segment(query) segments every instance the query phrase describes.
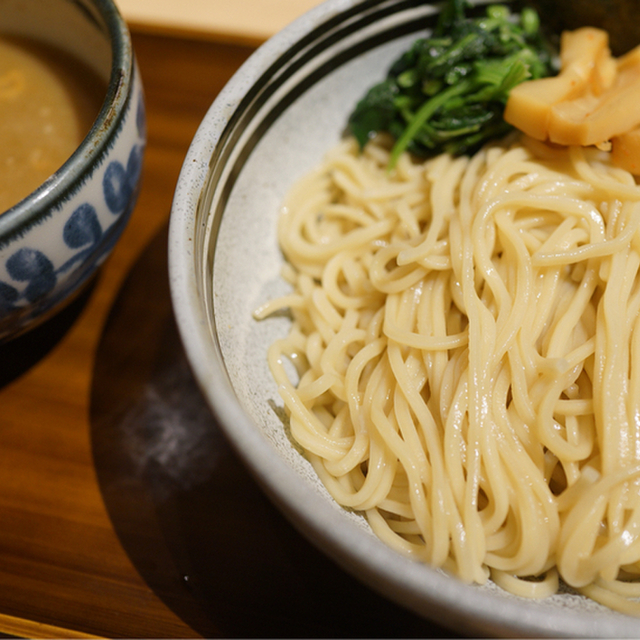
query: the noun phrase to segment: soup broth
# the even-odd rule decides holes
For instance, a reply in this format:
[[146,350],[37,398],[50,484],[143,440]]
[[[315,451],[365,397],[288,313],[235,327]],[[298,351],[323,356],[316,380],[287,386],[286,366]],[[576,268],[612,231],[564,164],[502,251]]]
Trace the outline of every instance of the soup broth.
[[65,163],[88,133],[99,112],[106,93],[106,82],[74,58],[50,47],[26,39],[0,36],[0,212],[6,211],[33,191]]

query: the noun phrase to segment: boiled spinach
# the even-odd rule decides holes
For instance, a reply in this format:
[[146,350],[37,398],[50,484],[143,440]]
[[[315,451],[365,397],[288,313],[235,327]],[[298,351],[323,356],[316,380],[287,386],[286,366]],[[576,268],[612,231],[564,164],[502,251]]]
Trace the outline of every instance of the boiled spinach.
[[552,48],[542,33],[538,16],[534,9],[525,7],[518,13],[503,5],[488,5],[480,16],[467,15],[471,6],[467,0],[446,0],[433,33],[418,40],[392,64],[384,81],[372,87],[358,103],[349,119],[349,128],[361,147],[377,132],[389,132],[395,139],[390,165],[394,164],[405,149],[424,158],[443,152],[459,155],[473,152],[488,140],[505,135],[512,128],[501,118],[511,88],[526,80],[554,74]]

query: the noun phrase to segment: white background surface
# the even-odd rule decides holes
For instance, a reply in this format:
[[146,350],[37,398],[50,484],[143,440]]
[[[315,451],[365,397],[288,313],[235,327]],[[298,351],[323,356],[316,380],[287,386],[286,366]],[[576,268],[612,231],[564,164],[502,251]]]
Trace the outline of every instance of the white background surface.
[[262,42],[308,10],[321,3],[321,0],[116,0],[119,9],[130,25],[147,30],[194,37],[220,39],[255,44]]

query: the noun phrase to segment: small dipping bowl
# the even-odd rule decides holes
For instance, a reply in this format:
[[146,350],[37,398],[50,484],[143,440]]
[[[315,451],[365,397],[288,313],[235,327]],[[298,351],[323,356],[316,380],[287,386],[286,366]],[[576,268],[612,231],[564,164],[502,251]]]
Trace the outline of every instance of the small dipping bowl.
[[0,342],[4,342],[36,326],[60,310],[80,293],[113,249],[127,223],[137,198],[146,139],[144,95],[127,26],[112,0],[3,0],[0,16],[0,39],[32,42],[57,51],[98,78],[105,94],[97,102],[95,120],[77,148],[57,170],[25,197],[0,213]]

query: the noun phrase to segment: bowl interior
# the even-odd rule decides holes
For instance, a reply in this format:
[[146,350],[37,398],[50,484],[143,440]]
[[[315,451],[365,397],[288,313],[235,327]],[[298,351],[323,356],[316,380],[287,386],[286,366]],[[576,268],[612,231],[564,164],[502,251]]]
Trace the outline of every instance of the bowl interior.
[[108,83],[111,73],[113,43],[106,18],[110,10],[110,2],[82,0],[75,2],[68,0],[4,0],[0,17],[0,33],[30,38],[57,48],[82,61]]
[[346,568],[394,600],[457,630],[477,635],[526,635],[633,636],[639,633],[636,622],[568,591],[537,603],[506,594],[492,584],[480,588],[467,586],[439,571],[407,561],[377,541],[360,515],[338,508],[290,438],[282,418],[281,401],[267,366],[267,345],[288,331],[288,320],[283,316],[256,322],[251,315],[258,306],[288,290],[280,277],[282,258],[276,240],[276,222],[284,196],[296,179],[315,166],[341,136],[349,113],[365,89],[384,76],[391,61],[418,35],[434,24],[435,6],[416,2],[351,2],[329,0],[268,42],[243,67],[212,106],[196,136],[182,170],[172,210],[170,245],[170,274],[175,313],[190,362],[214,412],[235,447],[267,491],[297,527]]

